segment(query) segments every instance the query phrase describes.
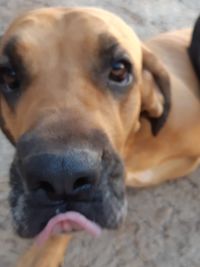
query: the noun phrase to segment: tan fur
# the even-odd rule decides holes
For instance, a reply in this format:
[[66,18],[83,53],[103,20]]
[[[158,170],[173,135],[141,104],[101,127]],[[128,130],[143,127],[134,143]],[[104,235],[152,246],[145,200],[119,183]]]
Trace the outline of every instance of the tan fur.
[[16,267],[55,267],[60,266],[63,262],[65,251],[68,244],[70,240],[70,236],[63,235],[61,236],[53,237],[42,247],[34,245],[32,246],[30,250],[28,250],[26,254],[21,258]]
[[[6,43],[13,34],[19,36],[18,52],[23,58],[31,73],[34,78],[31,84],[21,97],[14,114],[2,97],[0,100],[2,116],[6,123],[6,128],[17,141],[20,136],[28,130],[47,112],[52,111],[53,115],[48,120],[58,120],[61,109],[71,110],[88,125],[102,129],[106,133],[114,147],[124,160],[127,174],[126,184],[136,187],[141,187],[155,185],[166,180],[173,179],[189,173],[198,166],[200,154],[200,125],[199,84],[194,73],[186,51],[191,35],[191,30],[185,30],[164,34],[142,44],[132,30],[118,17],[105,11],[91,8],[63,9],[51,9],[33,11],[15,20],[3,37],[2,46]],[[111,94],[100,89],[92,82],[88,74],[90,63],[94,63],[98,45],[97,35],[105,33],[114,37],[128,53],[134,66],[136,81],[132,90],[118,102]],[[57,266],[64,254],[64,248],[68,242],[66,238],[58,237],[41,250],[34,247],[23,258],[17,267],[50,267]],[[149,122],[141,114],[142,110],[147,112],[149,116],[157,118],[164,112],[163,107],[164,99],[154,79],[154,75],[170,80],[171,88],[171,110],[166,123],[156,137],[152,136]],[[54,257],[48,258],[48,253],[54,253]]]

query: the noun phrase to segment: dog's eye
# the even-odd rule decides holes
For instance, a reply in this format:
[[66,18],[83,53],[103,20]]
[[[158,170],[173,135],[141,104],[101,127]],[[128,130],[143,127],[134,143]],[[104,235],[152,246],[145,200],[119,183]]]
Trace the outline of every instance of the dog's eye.
[[0,69],[0,86],[5,93],[13,92],[14,91],[18,90],[19,86],[20,86],[16,71],[11,67],[9,66],[1,66]]
[[124,81],[127,77],[129,73],[129,71],[128,64],[124,61],[120,60],[122,61],[117,61],[113,62],[111,68],[112,68],[109,76],[109,79],[114,81],[116,82],[120,82]]
[[123,60],[116,60],[111,63],[111,67],[110,72],[108,78],[108,83],[109,87],[115,90],[119,91],[120,90],[121,92],[120,88],[125,88],[129,86],[131,84],[132,80],[132,75],[131,64],[129,61],[125,60],[121,59]]

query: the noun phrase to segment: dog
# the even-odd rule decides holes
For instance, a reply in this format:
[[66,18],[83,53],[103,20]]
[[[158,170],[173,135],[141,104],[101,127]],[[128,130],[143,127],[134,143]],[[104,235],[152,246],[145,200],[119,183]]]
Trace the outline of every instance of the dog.
[[[191,28],[162,34],[146,42],[141,42],[132,29],[119,17],[104,10],[93,8],[44,8],[31,11],[15,19],[1,39],[0,52],[0,106],[1,128],[17,150],[10,170],[10,184],[11,190],[9,199],[15,231],[22,237],[33,238],[39,235],[50,237],[42,248],[35,246],[23,257],[18,266],[35,267],[54,267],[60,264],[64,255],[66,246],[70,239],[68,235],[58,235],[51,237],[52,234],[80,229],[99,231],[97,227],[115,229],[121,225],[126,215],[126,201],[125,186],[140,187],[151,186],[189,174],[199,165],[200,159],[200,101],[200,19],[197,21],[193,35]],[[49,253],[55,253],[53,258],[44,257]]]

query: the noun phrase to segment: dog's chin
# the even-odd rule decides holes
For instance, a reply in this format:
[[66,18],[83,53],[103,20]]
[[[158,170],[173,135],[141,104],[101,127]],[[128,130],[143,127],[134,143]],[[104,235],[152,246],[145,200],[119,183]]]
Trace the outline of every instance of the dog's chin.
[[[13,218],[14,228],[16,232],[20,237],[27,238],[33,238],[37,236],[45,227],[50,220],[58,214],[63,214],[68,211],[75,211],[85,216],[89,220],[96,223],[101,227],[107,229],[117,229],[122,223],[125,217],[126,213],[126,200],[122,205],[116,202],[114,203],[118,205],[116,207],[109,205],[104,206],[104,204],[102,203],[88,204],[90,203],[70,203],[71,209],[68,209],[67,204],[65,207],[59,206],[52,208],[42,208],[38,209],[22,204],[22,200],[19,201],[20,204],[12,208],[12,212]],[[26,199],[22,197],[21,199]],[[21,204],[23,208],[20,207]]]
[[95,190],[94,195],[89,201],[69,201],[71,200],[53,202],[47,199],[47,197],[44,192],[40,191],[31,193],[26,190],[23,183],[23,180],[14,161],[11,168],[10,175],[10,183],[11,189],[9,198],[14,228],[18,235],[24,238],[32,238],[39,234],[51,219],[57,215],[70,211],[75,211],[85,216],[89,220],[96,223],[103,228],[110,229],[115,229],[119,227],[125,219],[127,208],[125,194],[125,188],[124,184],[123,173],[120,173],[121,177],[114,178],[102,177],[101,182],[97,189]]

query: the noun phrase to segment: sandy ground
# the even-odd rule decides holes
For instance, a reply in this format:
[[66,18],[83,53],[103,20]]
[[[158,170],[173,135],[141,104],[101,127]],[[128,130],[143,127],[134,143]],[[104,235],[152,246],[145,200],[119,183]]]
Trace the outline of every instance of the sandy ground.
[[[200,199],[200,170],[193,174],[176,182],[167,183],[158,187],[145,190],[128,190],[129,210],[128,217],[126,223],[119,231],[111,232],[104,232],[102,237],[98,240],[94,240],[84,234],[78,234],[71,244],[66,257],[64,266],[79,267],[194,267],[200,267],[200,207],[199,203]],[[120,15],[130,24],[135,28],[140,37],[144,39],[160,32],[172,29],[191,26],[200,11],[200,0],[181,0],[177,1],[157,0],[118,0],[114,1],[82,0],[77,1],[65,0],[60,0],[56,1],[50,0],[30,0],[0,0],[0,32],[4,31],[8,23],[18,14],[25,10],[33,7],[57,5],[73,6],[78,5],[87,5],[100,6],[110,10]],[[24,250],[27,246],[28,242],[20,239],[14,235],[11,228],[11,224],[7,201],[8,185],[7,187],[8,168],[13,152],[12,148],[0,133],[0,247],[0,267],[9,267],[14,266],[16,259]]]

